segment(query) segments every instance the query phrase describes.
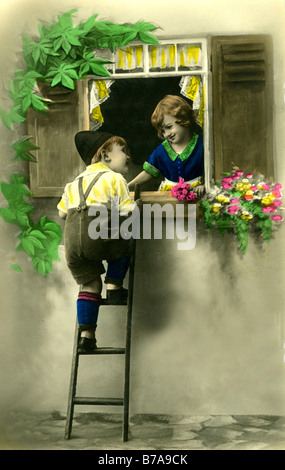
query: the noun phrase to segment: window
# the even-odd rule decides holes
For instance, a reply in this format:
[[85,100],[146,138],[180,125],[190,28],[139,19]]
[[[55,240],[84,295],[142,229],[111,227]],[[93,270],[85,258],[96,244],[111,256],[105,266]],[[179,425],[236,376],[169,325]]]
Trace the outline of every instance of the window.
[[258,171],[269,177],[274,177],[273,158],[273,98],[272,46],[270,37],[264,35],[227,36],[178,40],[161,40],[159,46],[135,44],[117,50],[113,53],[108,49],[95,50],[96,56],[110,59],[109,69],[111,77],[107,79],[100,77],[90,77],[78,82],[74,92],[60,88],[49,89],[45,93],[52,101],[48,113],[42,114],[29,110],[27,122],[27,134],[35,136],[35,144],[41,148],[35,153],[38,163],[30,163],[31,190],[36,197],[57,197],[61,195],[66,182],[72,180],[83,168],[74,144],[74,135],[79,130],[97,128],[122,135],[129,142],[135,167],[133,177],[141,170],[143,162],[160,142],[150,122],[150,118],[156,104],[166,94],[181,94],[191,100],[199,120],[203,127],[205,154],[205,181],[208,190],[213,179],[220,180],[222,172],[231,170],[233,164],[247,171]]
[[[90,128],[103,130],[119,134],[126,138],[130,145],[133,161],[137,166],[137,172],[141,171],[143,163],[154,149],[160,142],[150,123],[150,117],[157,103],[167,94],[180,94],[190,101],[197,115],[197,119],[203,128],[205,151],[205,173],[207,186],[209,186],[211,175],[211,166],[209,146],[208,89],[209,75],[207,45],[207,39],[195,39],[195,41],[183,40],[167,40],[161,41],[159,46],[134,44],[130,46],[118,49],[113,53],[105,49],[97,50],[95,55],[109,59],[112,63],[107,67],[111,75],[111,80],[91,80],[89,84],[90,94]],[[156,183],[151,182],[148,186],[149,188]]]

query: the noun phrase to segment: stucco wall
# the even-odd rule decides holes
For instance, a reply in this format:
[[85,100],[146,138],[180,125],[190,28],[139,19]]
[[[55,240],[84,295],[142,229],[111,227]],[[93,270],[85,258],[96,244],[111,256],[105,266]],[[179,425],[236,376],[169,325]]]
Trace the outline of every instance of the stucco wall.
[[[246,257],[239,256],[232,236],[223,239],[214,231],[210,235],[199,222],[197,229],[197,243],[195,249],[188,252],[177,250],[176,240],[138,240],[135,286],[131,373],[131,413],[228,414],[281,414],[285,413],[284,330],[284,226],[275,236],[271,243],[259,249],[251,239]],[[23,255],[24,274],[14,273],[9,266],[14,254],[17,231],[0,218],[1,240],[1,327],[0,331],[1,349],[1,382],[0,403],[3,410],[18,407],[41,410],[55,409],[65,411],[66,407],[73,341],[77,287],[66,268],[63,253],[61,263],[55,263],[54,273],[46,279],[40,278]],[[278,181],[285,184],[284,144],[284,1],[194,1],[190,0],[162,1],[73,1],[64,0],[44,2],[12,0],[0,3],[1,31],[1,107],[7,106],[7,76],[13,73],[18,53],[21,49],[21,32],[36,33],[38,21],[49,21],[59,13],[75,8],[79,9],[77,18],[84,20],[95,13],[114,22],[152,21],[160,26],[159,36],[205,36],[211,34],[272,34],[274,50],[274,116],[276,173]],[[80,381],[82,393],[92,393],[91,382],[99,388],[92,390],[98,395],[106,389],[115,396],[121,393],[122,380],[118,370],[123,358],[101,358],[95,368],[95,358],[84,358],[86,364]],[[99,315],[98,344],[122,344],[124,332],[124,311],[106,310]],[[26,166],[13,164],[10,146],[15,136],[1,125],[1,180],[6,180],[13,171],[26,171]]]

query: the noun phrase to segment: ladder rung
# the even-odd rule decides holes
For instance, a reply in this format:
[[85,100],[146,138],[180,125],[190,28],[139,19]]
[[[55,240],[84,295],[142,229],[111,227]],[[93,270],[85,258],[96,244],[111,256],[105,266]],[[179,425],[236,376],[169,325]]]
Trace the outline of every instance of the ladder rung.
[[73,402],[74,404],[81,405],[106,405],[121,406],[124,404],[124,400],[121,398],[106,398],[86,397],[74,397]]
[[117,348],[107,347],[105,348],[98,348],[95,350],[91,352],[79,352],[79,354],[84,355],[89,354],[94,355],[113,354],[125,354],[125,348]]
[[100,304],[103,305],[108,305],[110,307],[125,307],[126,309],[127,305],[128,304],[110,304],[107,299],[108,298],[101,298],[101,300]]

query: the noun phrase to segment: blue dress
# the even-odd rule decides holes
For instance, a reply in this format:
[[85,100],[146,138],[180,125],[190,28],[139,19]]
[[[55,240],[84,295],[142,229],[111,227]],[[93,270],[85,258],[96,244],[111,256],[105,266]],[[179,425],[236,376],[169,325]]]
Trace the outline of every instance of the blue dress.
[[204,176],[204,158],[203,137],[194,133],[188,145],[180,155],[177,155],[167,140],[166,140],[155,149],[148,159],[143,165],[143,169],[154,177],[164,176],[167,179],[174,182],[178,182],[180,177],[184,179],[184,181],[189,181]]

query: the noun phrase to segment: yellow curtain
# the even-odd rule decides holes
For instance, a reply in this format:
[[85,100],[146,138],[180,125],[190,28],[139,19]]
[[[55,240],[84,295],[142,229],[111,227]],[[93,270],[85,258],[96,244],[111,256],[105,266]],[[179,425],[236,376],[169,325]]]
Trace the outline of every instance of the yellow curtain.
[[105,100],[109,98],[111,84],[115,81],[111,80],[93,80],[90,90],[90,116],[91,126],[92,130],[96,130],[101,126],[104,121],[100,106]]
[[116,70],[131,71],[135,69],[140,68],[139,69],[143,67],[143,46],[130,46],[123,48],[119,48],[116,57]]
[[186,76],[181,78],[180,83],[181,90],[181,94],[193,102],[193,109],[197,112],[199,125],[203,127],[204,119],[205,97],[205,86],[201,76]]
[[179,53],[179,67],[196,68],[202,67],[201,66],[201,48],[198,46],[179,45],[178,47]]
[[164,45],[162,46],[150,46],[150,60],[149,67],[152,68],[162,69],[171,68],[175,67],[176,53],[177,53],[175,45]]

